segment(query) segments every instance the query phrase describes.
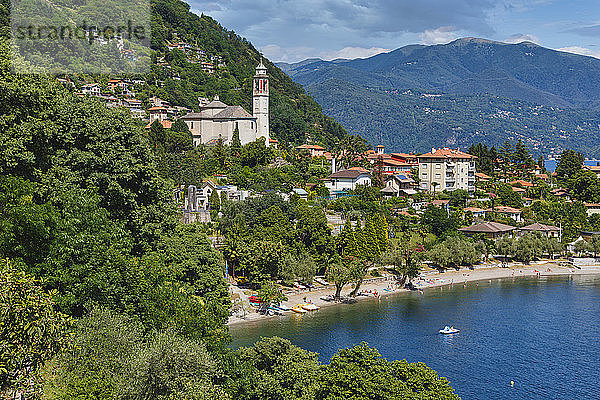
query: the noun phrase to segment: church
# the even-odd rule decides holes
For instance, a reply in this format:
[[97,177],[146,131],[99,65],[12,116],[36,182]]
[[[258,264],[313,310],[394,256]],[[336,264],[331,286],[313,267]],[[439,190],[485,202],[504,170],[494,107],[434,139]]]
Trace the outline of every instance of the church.
[[269,127],[269,82],[266,68],[261,59],[253,79],[253,116],[240,106],[229,106],[219,100],[218,96],[206,104],[201,103],[199,112],[189,113],[182,117],[192,134],[194,145],[205,144],[214,144],[221,138],[225,144],[231,144],[233,139],[234,131],[237,127],[239,133],[239,137],[242,145],[255,141],[261,137],[266,139],[266,146],[270,144]]

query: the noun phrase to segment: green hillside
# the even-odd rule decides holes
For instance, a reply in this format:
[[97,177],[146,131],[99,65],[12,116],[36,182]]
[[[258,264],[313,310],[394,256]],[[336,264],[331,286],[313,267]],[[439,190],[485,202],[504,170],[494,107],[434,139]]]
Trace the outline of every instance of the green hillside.
[[[537,154],[557,154],[565,147],[575,148],[590,155],[598,155],[596,140],[600,133],[600,60],[545,48],[528,42],[509,44],[474,38],[463,38],[447,44],[430,46],[413,45],[364,59],[328,61],[316,60],[280,65],[295,81],[302,84],[316,98],[326,111],[352,133],[360,134],[373,143],[382,142],[392,150],[426,151],[430,146],[451,145],[467,146],[481,140],[491,145],[500,143],[507,139],[523,138]],[[401,95],[408,90],[417,93],[443,94],[440,98]]]
[[413,90],[400,91],[365,88],[339,80],[331,79],[308,87],[318,101],[324,105],[327,113],[343,123],[348,132],[368,138],[374,144],[383,144],[390,151],[426,151],[432,147],[449,146],[466,148],[472,144],[481,142],[498,146],[508,139],[512,141],[522,139],[536,155],[558,154],[567,147],[575,148],[589,156],[600,156],[600,146],[598,142],[600,115],[598,111],[535,105],[522,101],[487,95],[465,95],[431,94]]
[[[198,97],[212,97],[217,94],[226,104],[243,106],[247,110],[251,110],[251,85],[256,66],[260,59],[260,54],[248,41],[223,27],[209,16],[199,16],[192,13],[188,4],[178,0],[152,0],[152,13],[151,26],[152,30],[151,49],[138,49],[137,54],[141,57],[150,56],[152,60],[151,72],[143,75],[125,74],[130,78],[145,81],[145,84],[136,84],[135,93],[140,100],[145,100],[152,96],[158,96],[176,106],[198,109]],[[304,90],[277,67],[265,58],[264,62],[271,78],[271,94],[270,103],[272,136],[281,141],[295,143],[304,143],[308,134],[312,139],[330,146],[346,135],[344,129],[330,118],[323,115],[321,108]],[[83,49],[78,46],[69,47],[58,43],[50,43],[61,55],[61,61],[74,70],[85,71],[86,56],[98,63],[98,57],[109,58],[115,51],[106,46],[106,54],[99,56],[89,49]],[[213,74],[203,71],[200,62],[191,62],[181,50],[167,50],[168,42],[186,42],[221,60],[225,66],[217,68]],[[60,1],[40,2],[44,6],[75,16],[82,13],[86,15],[105,15],[104,8],[111,8],[111,4],[104,1],[93,1],[72,5],[65,9]],[[115,75],[102,76],[80,73],[70,76],[77,86],[91,82],[105,81]],[[5,31],[8,23],[7,14],[9,0],[0,0],[0,34]],[[27,58],[35,59],[38,43],[23,55]],[[113,66],[128,72],[127,63],[122,60],[113,62]]]

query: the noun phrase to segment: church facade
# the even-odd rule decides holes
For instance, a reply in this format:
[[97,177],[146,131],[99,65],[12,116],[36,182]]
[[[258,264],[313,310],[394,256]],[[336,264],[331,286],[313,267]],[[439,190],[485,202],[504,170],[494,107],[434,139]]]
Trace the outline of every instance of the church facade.
[[240,141],[242,145],[255,141],[260,138],[265,138],[267,147],[270,141],[269,130],[269,81],[266,68],[261,60],[260,64],[256,67],[256,71],[253,81],[253,115],[249,114],[242,106],[229,106],[219,100],[218,95],[210,102],[206,104],[200,104],[200,111],[186,114],[183,118],[192,134],[194,145],[205,144],[214,144],[220,139],[226,144],[232,144],[235,129],[238,128]]

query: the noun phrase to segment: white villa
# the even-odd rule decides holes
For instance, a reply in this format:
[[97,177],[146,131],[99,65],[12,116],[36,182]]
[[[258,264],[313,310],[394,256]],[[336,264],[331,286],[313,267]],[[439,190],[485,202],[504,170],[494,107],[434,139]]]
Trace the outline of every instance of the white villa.
[[357,185],[371,185],[371,176],[369,171],[360,167],[352,167],[352,168],[335,172],[330,175],[325,181],[325,185],[331,192],[336,191],[356,190]]

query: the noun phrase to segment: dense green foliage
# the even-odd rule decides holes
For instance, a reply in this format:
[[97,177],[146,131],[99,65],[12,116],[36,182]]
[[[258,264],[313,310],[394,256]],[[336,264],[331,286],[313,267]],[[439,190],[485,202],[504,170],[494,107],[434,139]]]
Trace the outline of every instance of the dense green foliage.
[[10,393],[13,388],[28,388],[31,382],[36,380],[35,374],[40,366],[67,346],[70,338],[68,327],[70,322],[67,316],[55,310],[55,292],[46,293],[35,279],[21,271],[12,263],[4,259],[0,259],[0,397]]
[[596,110],[563,108],[537,105],[519,100],[496,97],[484,94],[460,95],[440,93],[432,97],[418,90],[393,91],[361,86],[334,79],[306,87],[329,115],[340,121],[350,133],[360,135],[374,144],[383,144],[387,151],[410,151],[425,152],[434,147],[446,146],[467,148],[474,143],[484,142],[489,146],[499,146],[507,139],[521,138],[536,154],[555,154],[562,149],[573,148],[591,156],[599,156],[600,150],[596,142],[600,115]]
[[[221,100],[230,105],[241,105],[247,110],[251,110],[252,78],[260,59],[260,53],[250,43],[233,32],[227,30],[209,16],[204,15],[198,16],[189,11],[189,5],[179,0],[153,0],[152,41],[152,48],[161,53],[165,52],[171,68],[154,65],[152,73],[147,76],[148,84],[143,89],[147,96],[151,94],[157,95],[173,104],[196,109],[198,106],[197,97],[211,97],[217,94]],[[305,140],[305,133],[309,133],[314,140],[333,145],[347,133],[332,119],[323,115],[320,106],[307,94],[301,86],[295,83],[275,65],[264,59],[270,78],[270,97],[271,127],[274,137],[282,141],[302,144]],[[166,47],[167,41],[174,42],[179,40],[185,41],[202,49],[208,54],[221,57],[227,67],[220,68],[213,74],[202,72],[200,64],[190,63],[179,50],[168,52]],[[161,85],[156,85],[157,80],[165,83]]]

